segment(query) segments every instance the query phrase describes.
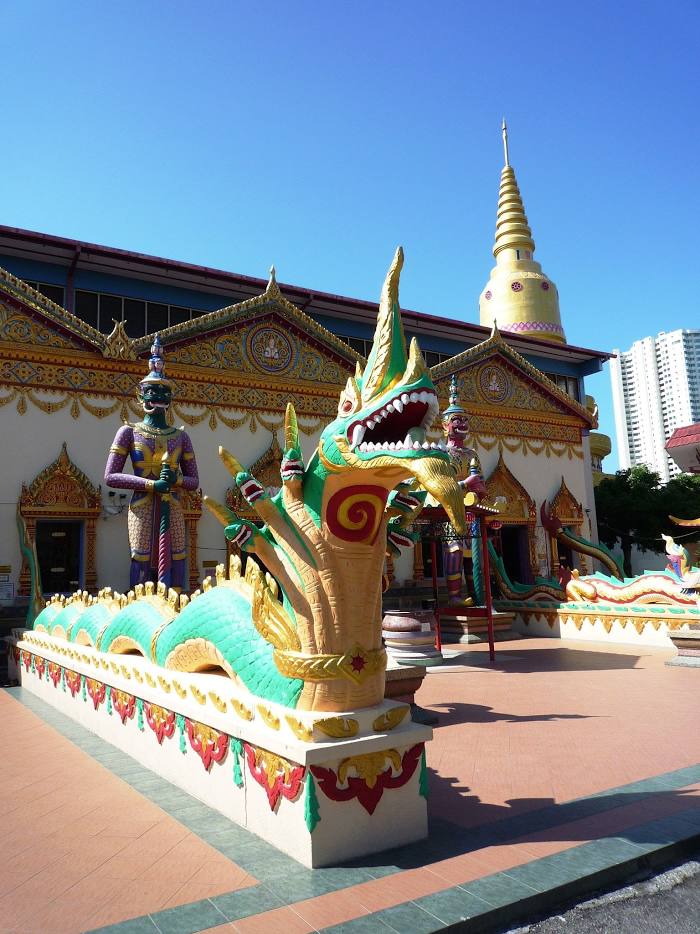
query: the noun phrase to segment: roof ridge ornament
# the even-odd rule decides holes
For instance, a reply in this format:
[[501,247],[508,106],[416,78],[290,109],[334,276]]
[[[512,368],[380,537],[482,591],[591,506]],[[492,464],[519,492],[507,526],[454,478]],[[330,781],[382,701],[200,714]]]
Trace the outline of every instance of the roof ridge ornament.
[[135,360],[137,355],[134,349],[133,344],[126,331],[123,321],[118,321],[113,319],[114,326],[110,334],[105,337],[102,349],[102,353],[105,358],[118,359]]
[[270,266],[268,283],[265,292],[266,295],[276,297],[281,297],[281,292],[276,280],[276,270],[274,264]]

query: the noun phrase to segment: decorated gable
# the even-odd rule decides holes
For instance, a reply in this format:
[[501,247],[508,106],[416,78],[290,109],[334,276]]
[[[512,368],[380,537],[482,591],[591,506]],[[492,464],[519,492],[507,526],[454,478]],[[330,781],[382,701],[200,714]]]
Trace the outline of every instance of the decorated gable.
[[[263,294],[161,331],[174,384],[172,416],[192,427],[205,420],[213,431],[220,422],[232,430],[247,424],[252,432],[258,426],[271,431],[281,426],[281,414],[290,398],[295,398],[301,433],[312,434],[336,412],[338,393],[361,357],[347,344],[321,326],[282,296],[273,275]],[[0,406],[15,402],[21,415],[33,406],[50,415],[67,408],[74,419],[83,411],[100,418],[115,416],[125,421],[142,413],[135,396],[154,335],[131,339],[119,321],[110,335],[100,333],[7,272],[0,270],[0,377],[5,395],[0,394]]]
[[102,334],[33,288],[4,269],[0,269],[0,342],[24,345],[34,345],[41,348],[51,348],[93,351],[101,347],[104,339]]
[[[337,347],[331,347],[318,336],[302,329],[299,323],[288,318],[275,310],[267,310],[259,314],[251,313],[245,320],[232,323],[207,336],[200,335],[168,346],[168,357],[172,364],[245,373],[261,377],[272,377],[295,381],[320,382],[338,386],[344,384],[355,365],[351,349],[347,346],[347,353],[339,353]],[[166,342],[169,336],[166,332],[161,338]]]
[[45,320],[38,316],[32,317],[0,298],[0,342],[6,342],[14,344],[31,345],[42,348],[50,347],[79,350],[84,349],[84,343],[73,337],[69,333],[60,331]]
[[[498,439],[499,448],[514,449],[524,447],[533,454],[545,450],[559,454],[581,444],[582,432],[592,426],[592,415],[581,405],[562,391],[543,373],[531,364],[504,342],[497,330],[490,339],[431,369],[441,399],[446,406],[451,376],[456,376],[460,400],[468,411],[471,433],[475,441],[487,449],[494,446],[493,439]],[[505,439],[518,439],[515,447]]]
[[568,488],[562,475],[560,487],[551,504],[550,515],[554,518],[558,519],[562,526],[566,527],[573,526],[580,526],[583,521],[583,508]]
[[[249,374],[253,377],[276,378],[293,383],[299,381],[337,386],[343,385],[354,370],[359,356],[351,347],[321,326],[282,296],[273,274],[266,290],[262,295],[161,331],[161,339],[168,349],[168,357],[171,364]],[[146,351],[149,337],[133,342],[139,353]]]
[[502,455],[499,455],[497,465],[486,481],[487,493],[486,501],[490,504],[499,505],[499,519],[506,524],[534,524],[536,520],[536,510],[534,500],[530,497],[522,483],[517,479],[507,466]]

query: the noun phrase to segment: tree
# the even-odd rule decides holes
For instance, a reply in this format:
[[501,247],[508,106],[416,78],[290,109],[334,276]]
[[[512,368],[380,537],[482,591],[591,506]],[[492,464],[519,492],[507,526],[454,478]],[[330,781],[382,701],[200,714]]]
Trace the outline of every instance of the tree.
[[682,530],[671,522],[669,515],[685,518],[700,518],[700,477],[681,475],[662,487],[658,474],[643,465],[618,471],[614,476],[604,478],[595,489],[599,539],[610,548],[619,542],[623,553],[623,569],[626,576],[632,576],[631,555],[633,546],[658,553],[665,551],[665,544],[661,537],[662,532],[686,541],[687,530]]
[[[669,516],[684,519],[700,519],[700,475],[682,474],[670,480],[662,490],[664,512]],[[682,544],[687,547],[693,558],[693,564],[698,565],[698,550],[694,546],[700,539],[700,527],[691,528],[678,526],[669,521],[669,528],[664,530]]]

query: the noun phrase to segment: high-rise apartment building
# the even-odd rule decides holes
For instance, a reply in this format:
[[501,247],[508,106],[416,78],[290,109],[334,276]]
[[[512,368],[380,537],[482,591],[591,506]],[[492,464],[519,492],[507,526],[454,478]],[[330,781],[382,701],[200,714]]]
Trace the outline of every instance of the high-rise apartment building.
[[700,329],[680,329],[635,341],[629,351],[615,350],[610,365],[616,431],[620,468],[642,464],[659,473],[664,483],[681,471],[665,450],[665,444],[676,429],[700,420]]

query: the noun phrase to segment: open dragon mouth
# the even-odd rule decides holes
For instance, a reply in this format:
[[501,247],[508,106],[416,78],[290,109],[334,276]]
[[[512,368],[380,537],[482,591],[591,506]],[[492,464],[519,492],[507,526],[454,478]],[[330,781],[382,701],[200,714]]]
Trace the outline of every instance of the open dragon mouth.
[[429,443],[425,439],[425,431],[432,423],[439,409],[437,394],[431,390],[408,391],[400,392],[392,399],[364,418],[350,424],[347,434],[351,451],[364,453],[429,449],[447,450],[442,441]]

